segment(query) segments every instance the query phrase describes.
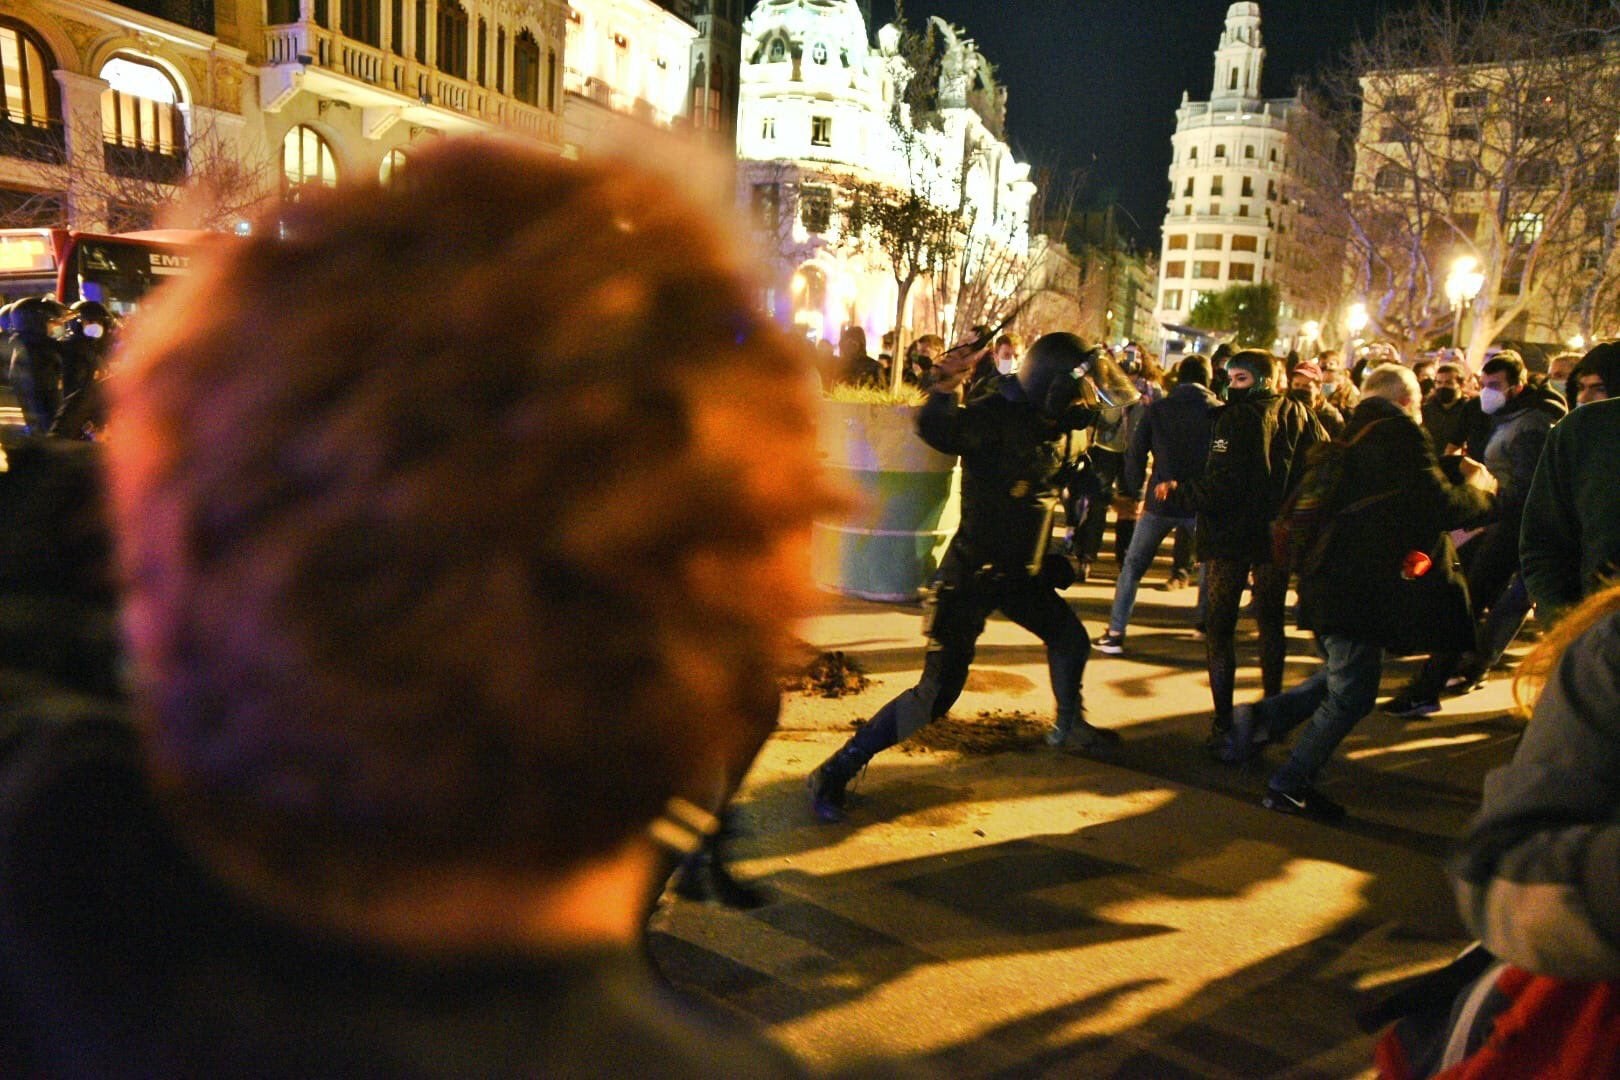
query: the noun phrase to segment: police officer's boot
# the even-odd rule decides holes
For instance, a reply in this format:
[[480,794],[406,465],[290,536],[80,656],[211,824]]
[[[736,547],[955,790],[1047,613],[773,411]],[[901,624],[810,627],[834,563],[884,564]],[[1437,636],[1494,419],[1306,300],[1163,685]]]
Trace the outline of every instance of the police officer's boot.
[[855,733],[845,744],[812,772],[807,779],[812,811],[819,820],[831,824],[845,819],[846,786],[866,765],[874,755],[897,741],[893,714],[885,710]]

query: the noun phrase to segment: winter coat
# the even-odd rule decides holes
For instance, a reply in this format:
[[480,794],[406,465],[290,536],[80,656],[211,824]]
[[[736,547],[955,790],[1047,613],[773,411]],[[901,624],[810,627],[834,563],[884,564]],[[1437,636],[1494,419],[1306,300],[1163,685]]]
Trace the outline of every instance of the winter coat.
[[1527,587],[1538,608],[1538,618],[1550,618],[1601,587],[1610,578],[1620,578],[1620,416],[1620,398],[1579,407],[1550,431],[1527,497],[1520,536],[1521,563]]
[[962,457],[961,521],[950,547],[952,565],[1014,572],[1040,563],[1059,496],[1059,478],[1073,442],[1070,429],[1085,429],[1095,418],[1095,410],[1077,405],[1055,421],[1026,398],[1015,376],[1002,376],[997,391],[961,407],[950,393],[932,393],[918,415],[918,435],[938,452]]
[[1481,810],[1450,866],[1464,920],[1493,954],[1531,972],[1574,980],[1620,979],[1620,742],[1620,613],[1608,615],[1568,647],[1548,681],[1511,762],[1486,777]]
[[1493,425],[1481,459],[1498,483],[1498,517],[1516,531],[1529,488],[1549,432],[1555,422],[1567,413],[1567,408],[1555,396],[1537,388],[1526,388],[1492,416]]
[[1444,454],[1448,446],[1467,447],[1469,414],[1467,403],[1468,399],[1460,397],[1449,406],[1444,405],[1431,396],[1422,406],[1423,426],[1431,436],[1437,454]]
[[[1146,407],[1142,420],[1133,433],[1124,464],[1123,493],[1134,500],[1141,500],[1146,478],[1146,512],[1164,514],[1164,503],[1154,495],[1153,488],[1165,481],[1187,482],[1201,476],[1207,463],[1215,413],[1221,403],[1206,387],[1190,382],[1178,386],[1167,396]],[[1146,476],[1149,454],[1153,460],[1151,476]]]
[[[1429,437],[1410,417],[1384,398],[1368,397],[1357,407],[1341,438],[1355,441],[1345,452],[1340,484],[1335,497],[1331,541],[1319,565],[1299,579],[1299,625],[1320,635],[1332,634],[1381,645],[1400,639],[1402,614],[1389,601],[1409,551],[1431,552],[1443,531],[1469,524],[1489,512],[1492,497],[1476,488],[1451,484],[1440,470]],[[1357,502],[1386,493],[1394,494],[1353,513],[1337,512]]]
[[1308,408],[1269,390],[1256,390],[1242,400],[1228,403],[1216,413],[1207,463],[1201,476],[1179,484],[1165,502],[1163,512],[1175,516],[1198,515],[1196,542],[1199,559],[1221,558],[1260,563],[1272,561],[1270,526],[1285,498],[1302,476],[1306,451],[1320,439],[1321,428]]

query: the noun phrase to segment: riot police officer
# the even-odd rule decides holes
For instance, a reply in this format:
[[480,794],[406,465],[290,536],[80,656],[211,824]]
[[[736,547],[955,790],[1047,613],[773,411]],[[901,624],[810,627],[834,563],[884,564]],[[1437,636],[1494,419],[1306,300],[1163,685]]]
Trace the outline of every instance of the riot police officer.
[[90,429],[102,426],[103,405],[98,381],[111,345],[114,320],[106,308],[97,301],[81,300],[73,305],[60,345],[62,402],[53,420],[50,434],[82,439]]
[[49,297],[31,297],[19,301],[11,307],[11,338],[12,350],[9,378],[30,434],[43,435],[48,433],[61,403],[62,358],[58,342],[50,335],[53,326],[68,310]]
[[994,391],[962,408],[955,391],[984,350],[959,350],[936,363],[929,398],[919,414],[918,435],[937,451],[962,457],[961,523],[944,556],[926,618],[929,644],[919,683],[892,700],[807,779],[814,813],[824,822],[843,819],[846,785],[875,754],[947,712],[960,694],[988,615],[996,609],[1040,638],[1046,647],[1057,711],[1048,744],[1090,750],[1118,742],[1117,732],[1091,726],[1082,716],[1081,681],[1091,640],[1071,608],[1056,592],[1070,563],[1047,551],[1071,432],[1091,425],[1097,411],[1075,403],[1080,379],[1095,360],[1095,350],[1073,334],[1047,334],[1032,346],[1015,375],[1001,377]]

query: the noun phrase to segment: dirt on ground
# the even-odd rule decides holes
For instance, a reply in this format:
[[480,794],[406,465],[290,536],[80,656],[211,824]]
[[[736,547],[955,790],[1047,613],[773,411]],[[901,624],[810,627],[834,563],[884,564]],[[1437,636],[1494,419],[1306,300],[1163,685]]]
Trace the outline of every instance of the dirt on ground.
[[830,698],[836,698],[851,694],[858,694],[867,688],[869,681],[858,665],[842,652],[818,653],[802,671],[783,677],[780,682],[783,691]]

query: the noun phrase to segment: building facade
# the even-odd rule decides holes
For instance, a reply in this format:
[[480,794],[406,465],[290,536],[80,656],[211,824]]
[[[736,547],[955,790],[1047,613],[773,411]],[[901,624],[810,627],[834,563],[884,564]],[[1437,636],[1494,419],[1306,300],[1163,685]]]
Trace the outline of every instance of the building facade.
[[1213,88],[1208,102],[1191,102],[1185,92],[1178,112],[1170,170],[1171,192],[1164,224],[1154,317],[1160,329],[1160,343],[1186,337],[1182,329],[1201,296],[1235,286],[1273,282],[1280,293],[1279,337],[1290,338],[1304,320],[1320,318],[1316,304],[1290,277],[1285,253],[1294,213],[1288,195],[1293,136],[1302,106],[1297,98],[1265,99],[1260,95],[1264,52],[1259,4],[1243,2],[1230,5],[1222,38],[1215,53]]
[[[406,166],[412,144],[443,134],[503,130],[562,148],[563,57],[568,8],[564,0],[216,0],[213,4],[166,0],[122,5],[93,0],[20,0],[0,14],[0,68],[4,68],[5,120],[0,126],[0,214],[6,223],[121,230],[165,225],[222,228],[266,198],[351,175],[389,175]],[[189,181],[204,196],[177,201],[174,194]]]
[[693,99],[689,93],[692,56],[698,33],[694,25],[674,11],[651,0],[570,0],[565,58],[563,126],[565,153],[588,151],[614,116],[626,116],[665,129],[685,122]]

